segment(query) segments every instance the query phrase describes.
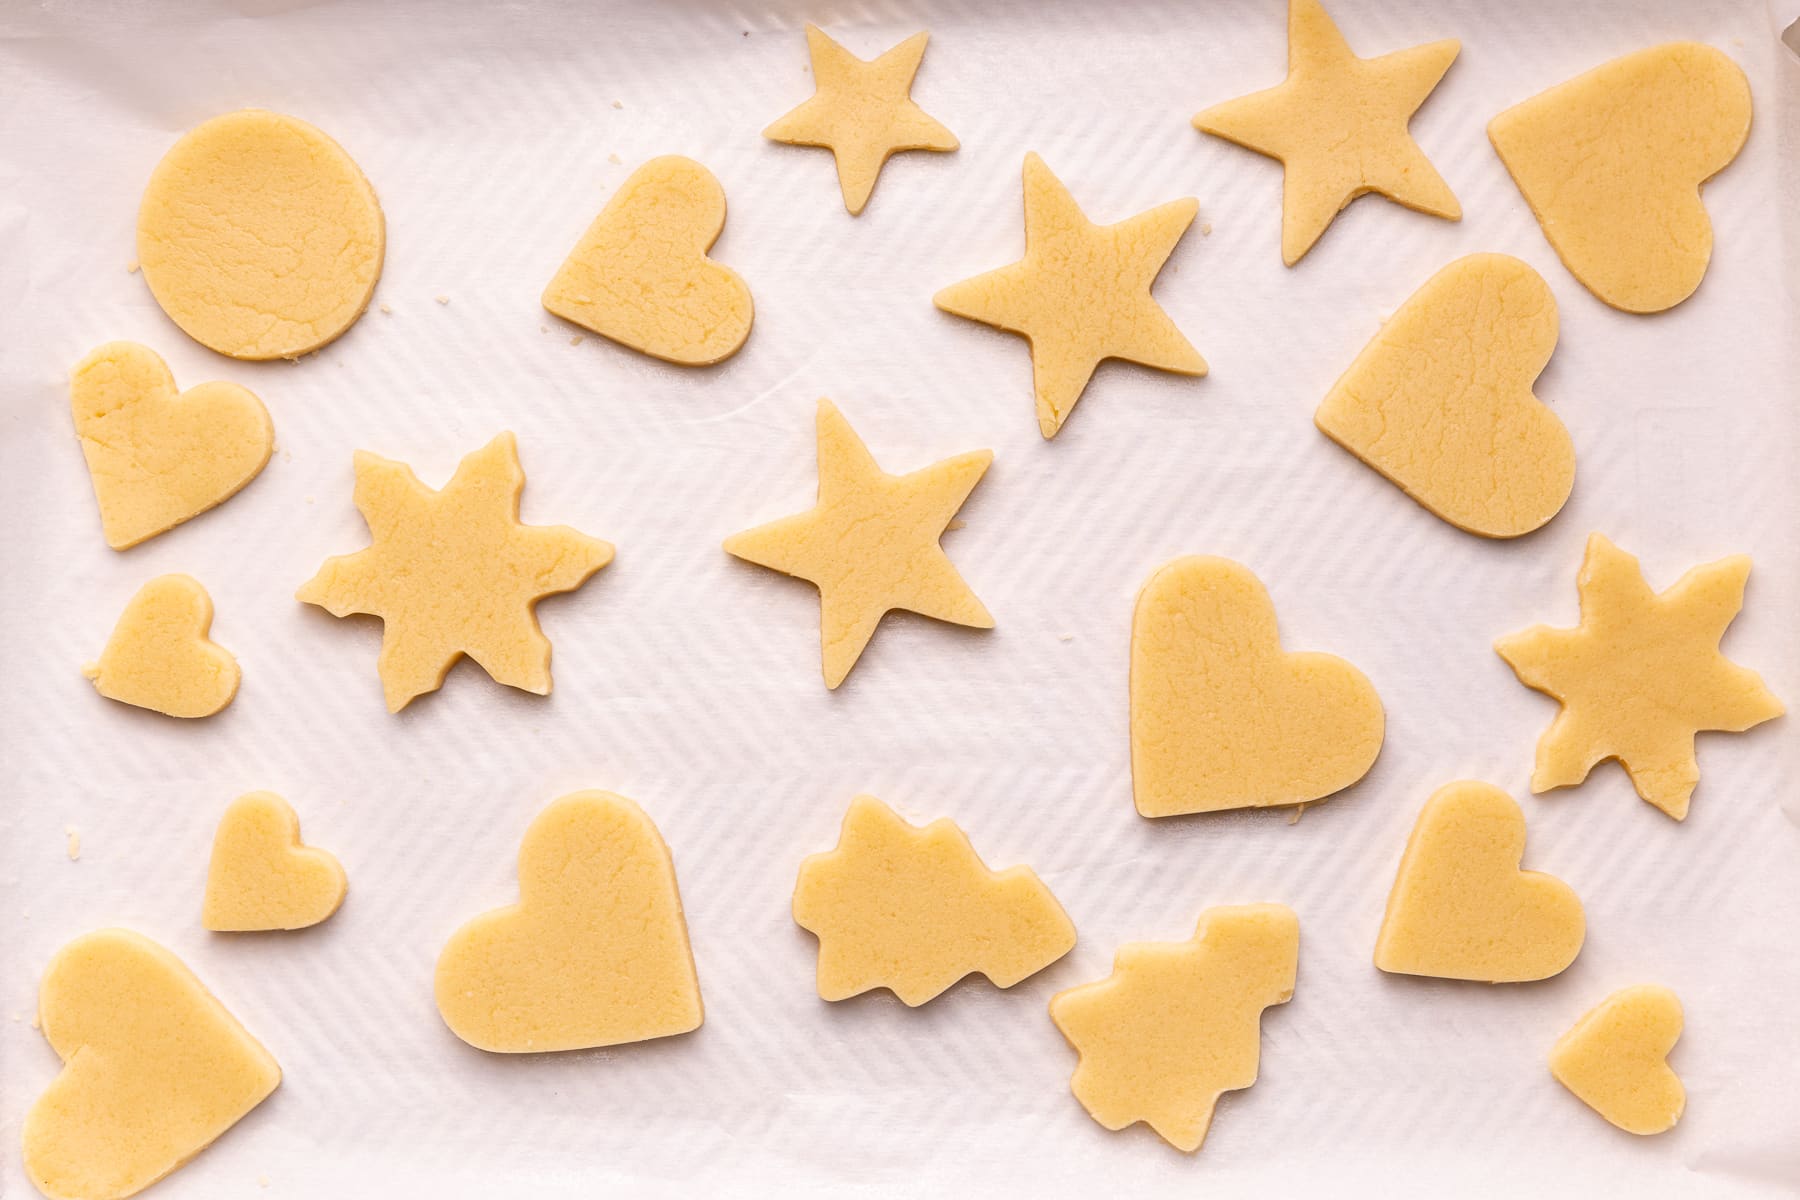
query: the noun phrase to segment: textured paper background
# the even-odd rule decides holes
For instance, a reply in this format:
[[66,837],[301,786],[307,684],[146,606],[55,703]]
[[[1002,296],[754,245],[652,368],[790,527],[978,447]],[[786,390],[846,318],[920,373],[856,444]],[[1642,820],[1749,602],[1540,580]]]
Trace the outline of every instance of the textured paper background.
[[[274,1096],[157,1196],[569,1196],[771,1190],[838,1195],[1044,1188],[1047,1192],[1779,1196],[1800,1180],[1800,805],[1790,724],[1700,740],[1703,780],[1684,826],[1636,800],[1615,766],[1576,791],[1526,798],[1533,743],[1555,706],[1517,685],[1489,642],[1532,621],[1572,622],[1582,541],[1597,528],[1640,555],[1658,587],[1698,561],[1747,550],[1758,564],[1727,650],[1800,702],[1796,458],[1795,76],[1760,0],[1335,3],[1334,13],[1363,55],[1456,35],[1465,51],[1413,128],[1466,207],[1459,225],[1361,199],[1295,271],[1278,260],[1279,167],[1189,128],[1198,108],[1280,80],[1285,60],[1281,2],[818,4],[16,4],[0,12],[0,487],[4,708],[0,710],[0,1193],[23,1196],[18,1122],[58,1064],[29,1022],[39,968],[72,935],[124,923],[173,947],[279,1057],[287,1078]],[[430,998],[436,950],[467,915],[512,899],[518,836],[543,803],[584,786],[640,800],[674,849],[708,1013],[697,1035],[614,1050],[531,1058],[484,1056],[447,1033]],[[1125,658],[1134,590],[1159,563],[1189,551],[1239,558],[1271,588],[1288,646],[1341,652],[1372,676],[1390,717],[1386,751],[1363,784],[1319,807],[1146,823],[1130,807]],[[1562,304],[1563,340],[1538,389],[1572,428],[1581,465],[1573,499],[1547,530],[1509,545],[1469,538],[1428,515],[1313,430],[1312,407],[1390,311],[1449,258],[1478,249],[1514,252],[1542,270]],[[298,364],[235,365],[185,340],[127,269],[141,184],[179,131],[243,104],[300,114],[343,142],[380,191],[391,235],[379,304],[343,341]],[[1564,272],[1484,139],[1491,114],[1608,57],[1675,36],[1708,40],[1745,65],[1759,108],[1745,153],[1707,192],[1718,252],[1698,296],[1665,317],[1622,318]],[[557,688],[548,700],[498,688],[468,664],[398,718],[382,711],[375,621],[336,621],[291,599],[322,558],[365,543],[350,497],[354,448],[406,460],[432,485],[501,428],[519,433],[528,521],[568,523],[617,543],[620,557],[579,594],[544,604]],[[812,992],[813,943],[786,910],[798,859],[833,842],[846,801],[866,789],[917,819],[954,816],[992,864],[1032,863],[1067,906],[1082,938],[1066,961],[1006,993],[974,980],[916,1012],[883,995],[827,1006]],[[1093,1124],[1066,1090],[1074,1058],[1044,1013],[1052,991],[1105,974],[1119,942],[1185,937],[1204,906],[1261,899],[1292,904],[1304,929],[1297,997],[1266,1016],[1261,1083],[1225,1099],[1199,1158]],[[722,536],[811,502],[813,404],[833,396],[890,470],[989,445],[999,457],[946,546],[999,622],[990,634],[892,617],[840,692],[820,685],[812,589],[727,559]],[[1103,222],[1191,193],[1203,207],[1157,294],[1213,366],[1202,381],[1109,364],[1054,444],[1037,437],[1023,343],[933,310],[934,289],[1018,256],[1021,160],[1034,148]],[[1468,776],[1519,794],[1531,823],[1527,862],[1570,880],[1588,906],[1588,946],[1553,982],[1506,988],[1384,977],[1368,963],[1387,888],[1412,818],[1433,787]],[[748,348],[718,370],[688,371],[649,361],[548,319],[536,296],[587,222],[636,163],[668,151],[697,156],[723,180],[731,212],[716,254],[750,280],[758,316]],[[66,405],[66,369],[110,338],[138,338],[165,354],[183,385],[224,377],[255,388],[274,414],[279,450],[264,475],[223,508],[123,555],[105,549]],[[766,144],[759,129],[811,92],[800,22],[810,17],[867,57],[923,26],[934,36],[914,93],[965,148],[893,160],[860,221],[843,213],[827,153]],[[350,899],[326,926],[296,936],[209,936],[197,922],[211,829],[231,797],[258,787],[280,791],[350,871]],[[1645,980],[1671,984],[1686,1003],[1688,1116],[1672,1135],[1640,1142],[1608,1127],[1549,1079],[1544,1058],[1555,1036],[1612,988]],[[242,694],[220,718],[187,725],[101,701],[78,673],[135,587],[166,570],[197,574],[217,601],[216,637],[242,659]]]

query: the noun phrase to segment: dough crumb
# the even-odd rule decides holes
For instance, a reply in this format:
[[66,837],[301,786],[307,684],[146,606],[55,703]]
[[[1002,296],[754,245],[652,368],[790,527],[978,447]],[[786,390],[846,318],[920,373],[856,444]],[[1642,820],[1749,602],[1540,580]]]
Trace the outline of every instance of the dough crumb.
[[393,311],[394,311],[390,305],[386,303],[379,304],[379,311],[384,315],[392,315]]
[[540,325],[540,333],[547,335],[550,331],[546,325]]
[[1074,634],[1065,632],[1066,633],[1059,634],[1059,640],[1066,643],[1074,640]]
[[622,164],[622,159],[616,152],[608,154],[608,162],[616,165],[618,164]]
[[622,101],[615,99],[612,103],[612,107],[615,109],[623,109],[623,105]]
[[1287,824],[1291,826],[1297,823],[1307,807],[1307,803],[1301,803],[1294,806],[1291,811]]
[[81,848],[81,832],[76,826],[70,825],[65,828],[66,844],[66,852],[70,861],[79,860]]
[[447,306],[450,302],[450,298],[445,294],[440,294],[433,298],[438,304]]
[[1199,230],[1202,236],[1210,236],[1213,231],[1213,225],[1208,221],[1202,221],[1199,226]]
[[30,1017],[29,1024],[33,1030],[41,1030],[40,1019],[35,1010]]
[[269,1187],[271,1182],[270,1177],[266,1175],[262,1175],[257,1180],[258,1186],[265,1189]]
[[126,269],[128,274],[137,274],[140,269],[140,264],[138,260],[134,259],[127,263]]
[[583,336],[579,335],[575,335],[570,338],[569,343],[570,346],[578,346],[585,340]]

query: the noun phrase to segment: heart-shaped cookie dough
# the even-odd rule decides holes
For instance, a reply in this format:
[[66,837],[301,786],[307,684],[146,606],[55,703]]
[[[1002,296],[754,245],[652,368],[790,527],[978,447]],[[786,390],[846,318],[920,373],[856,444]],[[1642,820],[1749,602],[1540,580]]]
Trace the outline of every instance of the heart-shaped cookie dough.
[[606,1046],[686,1033],[702,1024],[702,1003],[670,853],[653,823],[634,802],[606,792],[586,791],[564,796],[544,809],[526,830],[518,859],[520,903],[481,914],[455,931],[436,963],[435,994],[441,1016],[457,1036],[480,1049],[508,1054]]
[[153,578],[135,594],[120,617],[99,659],[82,669],[103,697],[181,718],[203,718],[221,710],[235,697],[241,672],[232,654],[208,638],[214,610],[209,596],[197,580],[181,573]]
[[543,293],[542,304],[551,313],[636,350],[679,365],[709,365],[731,357],[747,339],[754,315],[750,290],[738,274],[705,256],[723,229],[726,211],[725,193],[715,176],[702,164],[680,156],[664,156],[645,163],[628,178],[590,226]]
[[1328,393],[1314,416],[1320,430],[1398,486],[1426,509],[1465,531],[1492,538],[1516,537],[1544,525],[1560,510],[1574,485],[1574,445],[1562,421],[1532,393],[1532,385],[1552,355],[1559,332],[1555,299],[1541,277],[1524,262],[1506,255],[1483,253],[1459,258],[1435,274],[1396,311]]
[[1615,59],[1526,100],[1491,120],[1489,138],[1568,270],[1600,300],[1623,311],[1648,314],[1673,307],[1695,292],[1709,264],[1714,233],[1700,194],[1703,183],[1734,160],[1746,140],[1752,116],[1751,92],[1743,70],[1724,53],[1697,42],[1658,45]]
[[268,462],[273,444],[273,430],[267,411],[253,392],[228,382],[203,383],[178,394],[172,373],[155,351],[130,341],[105,343],[85,358],[71,372],[70,397],[75,430],[81,443],[100,510],[104,535],[110,547],[122,551],[224,502],[254,478]]
[[1549,1059],[1554,1077],[1610,1123],[1633,1134],[1648,1135],[1667,1131],[1678,1122],[1685,1108],[1685,1088],[1666,1060],[1682,1033],[1684,1024],[1682,1007],[1673,990],[1657,985],[1636,985],[1612,993],[1558,1040]]
[[283,798],[268,792],[254,792],[238,798],[227,809],[216,829],[203,902],[203,925],[213,931],[295,930],[318,924],[337,911],[348,886],[343,866],[329,852],[301,844],[298,817]]
[[1273,607],[1264,586],[1246,567],[1222,558],[1194,556],[1172,561],[1150,577],[1139,594],[1133,622],[1130,666],[1132,775],[1136,808],[1147,817],[1310,802],[1344,789],[1366,775],[1378,754],[1384,737],[1384,712],[1369,679],[1348,662],[1327,653],[1282,651]]
[[1585,939],[1585,919],[1580,900],[1567,884],[1549,874],[1519,869],[1527,833],[1524,817],[1517,803],[1501,789],[1482,782],[1460,781],[1441,787],[1425,805],[1409,838],[1387,906],[1374,955],[1375,966],[1386,972],[1498,983],[1538,980],[1557,975],[1575,959]]
[[267,1097],[282,1079],[277,1062],[172,953],[136,932],[107,928],[75,938],[54,955],[39,986],[39,1022],[43,1034],[65,1066],[27,1112],[23,1124],[24,1167],[34,1185],[53,1200],[115,1200],[135,1194],[185,1164]]

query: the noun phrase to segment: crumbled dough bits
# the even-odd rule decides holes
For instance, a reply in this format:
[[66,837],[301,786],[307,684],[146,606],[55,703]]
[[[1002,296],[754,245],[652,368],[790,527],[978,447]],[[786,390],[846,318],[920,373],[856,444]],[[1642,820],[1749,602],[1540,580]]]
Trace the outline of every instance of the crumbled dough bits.
[[815,508],[728,537],[723,548],[731,555],[814,583],[820,590],[822,665],[827,687],[835,689],[851,671],[886,612],[901,608],[943,621],[978,628],[993,628],[994,620],[947,558],[938,539],[992,462],[991,451],[968,452],[898,477],[882,471],[848,422],[829,400],[820,400],[817,415],[819,482]]
[[1105,359],[1118,358],[1178,374],[1202,376],[1208,365],[1150,294],[1154,281],[1199,209],[1193,198],[1169,202],[1107,227],[1091,223],[1037,153],[1027,154],[1023,169],[1026,252],[1018,262],[941,289],[933,299],[940,310],[1024,336],[1030,345],[1038,422],[1043,437],[1054,438],[1082,396],[1096,367]]
[[52,1200],[116,1200],[139,1192],[185,1164],[267,1097],[281,1081],[276,1061],[172,953],[136,932],[107,928],[78,937],[59,950],[46,969],[40,986],[38,1016],[42,1033],[65,1065],[27,1112],[23,1122],[24,1167],[33,1184]]
[[1301,803],[1321,799],[1355,783],[1371,768],[1382,746],[1385,724],[1381,702],[1365,675],[1343,659],[1319,652],[1283,652],[1268,591],[1249,569],[1223,558],[1192,556],[1173,561],[1152,575],[1140,592],[1133,617],[1130,666],[1130,733],[1134,802],[1146,817]]
[[803,860],[793,898],[793,919],[819,939],[817,982],[820,997],[831,1002],[884,986],[910,1007],[930,1001],[969,973],[981,973],[998,987],[1007,988],[1053,963],[1072,949],[1077,935],[1070,919],[1035,873],[1022,865],[997,872],[985,867],[961,829],[945,818],[914,827],[875,797],[856,796],[847,811],[837,847]]
[[1740,554],[1693,568],[1662,594],[1651,591],[1636,559],[1596,532],[1590,537],[1578,581],[1581,621],[1573,630],[1537,626],[1497,640],[1495,649],[1525,685],[1554,697],[1562,708],[1539,740],[1531,786],[1534,793],[1582,783],[1596,764],[1615,758],[1629,775],[1640,797],[1679,821],[1685,817],[1700,773],[1694,743],[1699,731],[1741,732],[1784,713],[1784,707],[1755,672],[1731,662],[1719,650],[1721,638],[1741,608],[1752,560]]
[[1691,41],[1654,46],[1613,60],[1523,102],[1493,118],[1488,127],[1490,140],[1565,266],[1593,294],[1610,306],[1633,313],[1659,312],[1680,303],[1696,290],[1709,264],[1714,233],[1701,197],[1702,184],[1732,162],[1747,138],[1752,114],[1751,90],[1742,69],[1721,51]]
[[1462,781],[1441,787],[1424,806],[1407,843],[1388,902],[1375,950],[1374,965],[1386,972],[1498,983],[1539,980],[1559,974],[1575,959],[1585,939],[1585,918],[1580,901],[1569,885],[1546,873],[1520,870],[1526,835],[1525,819],[1517,803],[1506,792],[1484,782]]
[[1531,390],[1558,343],[1558,311],[1550,288],[1530,266],[1507,255],[1485,253],[1460,257],[1435,274],[1388,319],[1326,396],[1314,415],[1317,427],[1434,514],[1465,531],[1490,538],[1513,538],[1541,527],[1559,512],[1573,488],[1575,451],[1566,426]]
[[1191,1153],[1202,1147],[1220,1094],[1249,1087],[1256,1081],[1260,1055],[1260,1018],[1265,1007],[1287,1002],[1293,995],[1298,965],[1299,921],[1291,909],[1275,903],[1211,908],[1201,915],[1193,939],[1177,943],[1132,943],[1119,948],[1110,977],[1058,993],[1050,1002],[1050,1016],[1080,1057],[1070,1087],[1097,1123],[1116,1131],[1142,1120],[1175,1148]]
[[301,844],[299,819],[284,799],[266,791],[242,795],[227,808],[215,832],[202,909],[203,926],[212,931],[295,930],[321,923],[338,910],[347,889],[346,874],[336,858],[324,850]]
[[204,588],[190,576],[173,573],[150,580],[132,598],[116,624],[98,660],[82,669],[103,697],[181,718],[201,718],[217,713],[232,701],[239,685],[240,669],[232,654],[209,639],[214,606]]
[[1300,261],[1343,209],[1360,196],[1374,191],[1418,212],[1458,221],[1462,212],[1455,196],[1410,135],[1408,124],[1459,54],[1460,44],[1452,39],[1416,46],[1367,60],[1355,56],[1318,0],[1289,0],[1289,76],[1281,85],[1211,107],[1192,119],[1195,127],[1281,161],[1284,169],[1282,255],[1288,267]]
[[1549,1065],[1555,1078],[1608,1122],[1635,1135],[1651,1135],[1667,1131],[1679,1121],[1685,1109],[1685,1088],[1666,1060],[1684,1029],[1683,1009],[1675,993],[1663,986],[1639,985],[1617,990],[1586,1014],[1554,1044]]
[[215,351],[240,359],[294,358],[321,348],[345,332],[366,310],[382,268],[385,245],[384,218],[373,189],[349,155],[324,133],[296,118],[251,108],[213,118],[185,134],[158,164],[143,195],[138,218],[137,245],[143,276],[160,306],[186,334]]
[[586,791],[564,796],[544,809],[528,827],[518,855],[519,903],[477,915],[453,934],[436,963],[435,992],[439,1010],[450,1030],[469,1044],[492,1052],[519,1053],[591,1048],[691,1032],[703,1023],[702,1003],[670,853],[652,821],[634,802],[606,792]]

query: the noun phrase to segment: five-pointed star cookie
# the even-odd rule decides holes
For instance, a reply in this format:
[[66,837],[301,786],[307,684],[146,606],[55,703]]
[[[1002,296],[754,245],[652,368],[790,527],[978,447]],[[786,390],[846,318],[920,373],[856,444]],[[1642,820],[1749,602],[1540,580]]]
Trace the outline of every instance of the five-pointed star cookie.
[[1153,298],[1150,287],[1199,209],[1192,197],[1167,203],[1107,227],[1091,223],[1038,155],[1030,153],[1023,164],[1026,252],[1018,262],[947,287],[933,298],[938,309],[1024,336],[1030,342],[1039,428],[1046,439],[1055,436],[1081,396],[1099,362],[1119,358],[1179,374],[1204,376],[1208,365]]
[[960,144],[955,136],[912,101],[909,92],[930,35],[921,31],[869,62],[856,57],[815,26],[807,24],[806,32],[816,89],[812,97],[768,126],[763,135],[776,142],[832,149],[845,205],[852,216],[861,215],[886,160],[895,153],[909,150],[954,151]]
[[438,689],[451,667],[466,654],[498,682],[540,695],[551,692],[550,644],[537,623],[534,606],[543,597],[576,589],[613,558],[613,546],[564,526],[528,526],[518,521],[519,498],[525,481],[510,431],[465,457],[441,492],[425,487],[407,465],[361,451],[355,455],[355,501],[371,532],[371,544],[360,552],[328,559],[296,597],[341,617],[354,613],[375,615],[385,622],[379,668],[389,712],[397,712],[418,695]]
[[1616,758],[1629,774],[1639,795],[1675,819],[1684,819],[1699,773],[1693,740],[1698,731],[1740,732],[1783,713],[1784,708],[1755,672],[1731,662],[1718,651],[1723,634],[1741,608],[1751,560],[1742,554],[1693,568],[1664,593],[1651,592],[1637,560],[1599,534],[1591,535],[1578,581],[1581,621],[1573,630],[1537,626],[1500,639],[1495,647],[1523,684],[1557,698],[1562,710],[1539,742],[1531,785],[1534,793],[1581,783],[1595,764]]
[[885,613],[900,608],[950,623],[990,629],[995,622],[943,552],[938,540],[992,461],[991,450],[968,452],[899,477],[883,472],[844,417],[829,400],[820,400],[817,415],[819,489],[815,508],[735,535],[725,540],[724,549],[731,555],[814,583],[820,591],[823,671],[828,688],[836,688],[851,670]]
[[1462,217],[1459,202],[1409,134],[1408,123],[1459,54],[1459,41],[1448,39],[1405,49],[1372,59],[1356,58],[1318,0],[1289,0],[1289,76],[1281,85],[1211,107],[1193,118],[1194,127],[1282,161],[1284,168],[1282,255],[1288,267],[1304,256],[1344,207],[1362,194],[1376,192],[1417,211],[1455,221]]

